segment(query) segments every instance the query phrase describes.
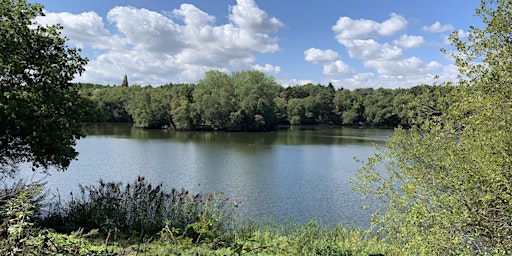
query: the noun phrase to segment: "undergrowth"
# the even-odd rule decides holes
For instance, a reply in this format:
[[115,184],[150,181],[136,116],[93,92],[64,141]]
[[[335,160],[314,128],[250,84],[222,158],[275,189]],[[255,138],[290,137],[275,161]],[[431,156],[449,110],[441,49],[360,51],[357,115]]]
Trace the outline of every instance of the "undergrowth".
[[341,226],[327,227],[316,221],[303,224],[291,223],[280,225],[269,222],[233,221],[234,205],[222,192],[206,194],[192,194],[184,190],[176,190],[164,191],[161,185],[153,186],[147,183],[143,177],[139,177],[135,182],[125,185],[118,183],[100,181],[96,186],[81,186],[80,195],[66,203],[58,202],[51,203],[45,214],[40,217],[40,198],[43,193],[43,187],[37,186],[19,190],[2,200],[0,235],[0,255],[7,255],[348,255],[406,255],[411,254],[392,247],[375,236],[358,229]]

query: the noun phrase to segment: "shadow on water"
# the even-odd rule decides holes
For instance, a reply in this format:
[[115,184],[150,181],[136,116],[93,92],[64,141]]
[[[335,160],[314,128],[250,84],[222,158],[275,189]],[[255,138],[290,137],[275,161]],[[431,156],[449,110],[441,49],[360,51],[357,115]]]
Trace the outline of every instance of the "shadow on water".
[[231,146],[241,145],[248,146],[295,145],[323,145],[346,144],[364,144],[368,145],[385,143],[388,136],[392,133],[391,129],[356,128],[335,126],[293,126],[281,127],[278,131],[270,132],[233,132],[211,131],[178,131],[162,129],[144,129],[138,128],[130,123],[99,123],[92,126],[87,129],[87,134],[94,136],[106,136],[122,138],[128,138],[144,140],[159,139],[157,140],[167,139],[182,143],[197,142],[219,144],[225,144]]
[[114,123],[102,123],[90,127],[86,138],[78,141],[77,148],[79,156],[65,173],[53,173],[48,179],[49,186],[60,191],[64,195],[76,190],[79,184],[87,185],[94,184],[100,179],[128,183],[140,175],[145,177],[150,183],[162,183],[169,188],[185,188],[193,192],[205,193],[222,190],[231,198],[242,200],[242,204],[237,211],[243,218],[260,219],[270,219],[280,222],[292,219],[302,223],[317,218],[328,224],[342,223],[365,227],[369,226],[370,214],[360,209],[364,203],[359,195],[353,191],[349,181],[360,167],[353,157],[364,159],[376,153],[375,145],[384,143],[393,130],[379,129],[363,129],[327,126],[303,127],[289,127],[273,132],[252,133],[234,132],[199,132],[137,129],[132,124]]

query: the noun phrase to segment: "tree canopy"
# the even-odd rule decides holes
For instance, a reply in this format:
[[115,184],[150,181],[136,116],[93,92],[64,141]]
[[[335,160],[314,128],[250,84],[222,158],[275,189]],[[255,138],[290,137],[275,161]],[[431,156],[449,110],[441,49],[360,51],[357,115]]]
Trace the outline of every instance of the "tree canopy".
[[[229,74],[218,71],[211,71],[197,84],[167,84],[159,87],[133,85],[128,87],[122,86],[109,86],[89,84],[80,84],[80,94],[92,101],[100,113],[97,122],[134,122],[137,127],[146,128],[169,128],[179,130],[195,130],[264,131],[275,130],[280,125],[337,125],[386,127],[407,126],[411,124],[411,109],[430,109],[430,111],[439,112],[440,97],[453,89],[447,86],[420,85],[405,89],[365,88],[350,90],[342,88],[336,89],[331,85],[309,84],[285,87],[280,86],[271,78],[258,71],[242,71]],[[421,105],[412,105],[408,103],[421,99]]]
[[40,15],[44,15],[40,4],[31,4],[21,0],[6,0],[0,2],[0,87],[0,167],[3,172],[12,171],[19,162],[32,162],[35,167],[44,167],[55,166],[61,169],[65,169],[78,154],[73,147],[77,139],[83,136],[82,125],[84,120],[91,115],[89,103],[78,94],[78,88],[70,82],[75,76],[83,71],[86,60],[79,55],[79,51],[66,45],[66,39],[60,36],[60,26],[43,26],[33,22],[34,18]]
[[[390,241],[401,247],[410,249],[421,255],[508,255],[512,254],[512,99],[511,37],[512,2],[507,0],[488,0],[482,2],[475,14],[483,20],[484,28],[470,27],[468,39],[460,38],[456,32],[450,37],[455,50],[451,52],[461,73],[460,82],[441,98],[434,107],[414,108],[416,121],[411,129],[397,129],[382,153],[370,159],[354,181],[357,189],[367,196],[374,196],[382,201],[380,209],[375,215],[373,226],[377,231],[388,236]],[[422,99],[416,99],[414,105],[422,106]]]

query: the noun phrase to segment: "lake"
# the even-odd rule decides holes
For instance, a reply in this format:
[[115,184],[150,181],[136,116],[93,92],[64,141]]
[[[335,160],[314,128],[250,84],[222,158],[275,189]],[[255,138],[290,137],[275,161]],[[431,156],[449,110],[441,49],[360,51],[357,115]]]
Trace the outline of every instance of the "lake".
[[275,132],[259,133],[197,132],[180,132],[164,130],[146,130],[134,128],[131,124],[98,124],[90,129],[87,137],[78,141],[76,148],[79,153],[78,160],[73,162],[66,172],[53,172],[47,179],[49,187],[65,198],[73,191],[78,192],[78,184],[96,184],[98,180],[130,182],[135,181],[138,176],[145,176],[148,181],[155,184],[162,183],[168,188],[184,188],[195,193],[205,193],[223,190],[229,198],[241,200],[242,204],[237,209],[237,217],[258,220],[269,219],[279,223],[286,221],[306,222],[312,219],[318,219],[323,223],[329,225],[340,223],[351,226],[369,227],[370,213],[361,209],[364,203],[359,194],[353,192],[349,181],[361,166],[353,158],[365,159],[377,152],[375,145],[383,145],[393,130],[383,129],[366,129],[331,127],[308,127],[281,129]]

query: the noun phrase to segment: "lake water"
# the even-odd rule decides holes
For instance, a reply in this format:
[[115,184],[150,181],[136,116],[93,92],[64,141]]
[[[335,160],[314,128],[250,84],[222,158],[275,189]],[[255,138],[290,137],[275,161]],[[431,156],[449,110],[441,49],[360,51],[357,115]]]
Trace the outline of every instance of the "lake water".
[[328,225],[340,223],[361,227],[369,227],[370,213],[361,209],[364,203],[359,194],[353,192],[349,181],[361,166],[353,158],[365,159],[377,152],[375,145],[383,145],[392,131],[383,129],[365,129],[322,127],[292,128],[266,133],[186,132],[137,129],[128,124],[100,124],[90,129],[90,134],[85,138],[78,141],[76,148],[79,153],[78,160],[73,162],[66,172],[53,172],[47,179],[49,187],[65,198],[72,191],[78,192],[78,183],[85,185],[96,184],[98,180],[132,182],[139,176],[145,176],[150,183],[163,183],[166,188],[184,188],[195,193],[199,192],[204,193],[223,190],[229,198],[241,200],[242,204],[237,209],[239,218],[256,219],[268,219],[278,222],[292,220],[298,222],[306,222],[312,219],[318,219]]

